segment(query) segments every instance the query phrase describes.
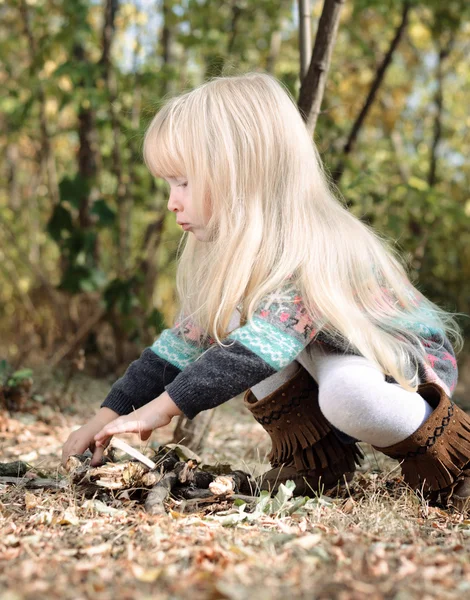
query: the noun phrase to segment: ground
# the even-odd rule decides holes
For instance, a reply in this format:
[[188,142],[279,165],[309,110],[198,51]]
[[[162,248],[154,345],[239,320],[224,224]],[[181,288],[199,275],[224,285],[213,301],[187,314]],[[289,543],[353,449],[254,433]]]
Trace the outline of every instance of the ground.
[[[470,597],[470,522],[464,516],[430,507],[402,484],[398,464],[364,446],[367,458],[349,489],[339,499],[315,498],[288,516],[285,512],[257,514],[248,521],[240,511],[236,516],[221,515],[222,506],[210,506],[197,513],[184,514],[180,505],[174,502],[168,515],[148,516],[140,504],[121,498],[107,504],[86,497],[79,489],[27,491],[15,486],[0,485],[0,600],[75,599],[156,599],[229,600],[302,598],[337,599],[441,599]],[[109,386],[109,381],[95,380],[79,375],[70,382],[57,380],[56,376],[43,372],[35,374],[35,389],[41,393],[36,414],[0,412],[1,462],[21,459],[48,473],[59,472],[61,447],[71,430],[84,422],[99,405]],[[266,434],[245,409],[238,398],[217,409],[203,458],[206,463],[224,462],[245,470],[259,469],[270,447]],[[171,440],[171,426],[154,433],[150,442],[157,444]],[[122,436],[134,446],[142,447],[136,436]]]

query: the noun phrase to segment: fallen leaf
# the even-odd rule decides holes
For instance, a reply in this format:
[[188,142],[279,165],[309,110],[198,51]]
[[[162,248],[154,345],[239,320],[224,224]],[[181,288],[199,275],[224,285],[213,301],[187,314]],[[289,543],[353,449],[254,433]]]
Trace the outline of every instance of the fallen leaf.
[[308,550],[312,548],[318,544],[322,539],[322,534],[311,534],[309,535],[305,535],[297,538],[285,544],[284,548],[300,547],[304,549]]
[[27,510],[31,510],[35,508],[41,504],[41,498],[30,492],[26,491],[24,496],[25,502],[25,506]]
[[135,563],[130,564],[130,569],[134,577],[139,581],[149,583],[155,582],[161,574],[163,570],[162,568],[147,568],[143,567]]

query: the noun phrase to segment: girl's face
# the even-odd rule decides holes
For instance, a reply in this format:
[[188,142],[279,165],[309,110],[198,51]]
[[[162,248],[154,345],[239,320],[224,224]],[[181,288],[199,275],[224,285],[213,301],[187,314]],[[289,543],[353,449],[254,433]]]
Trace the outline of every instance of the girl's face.
[[170,186],[170,196],[167,205],[168,210],[175,213],[177,224],[181,226],[184,231],[190,231],[200,241],[207,241],[207,237],[206,226],[209,219],[209,215],[204,215],[203,223],[194,208],[192,198],[190,182],[186,179],[181,177],[169,177],[164,179]]

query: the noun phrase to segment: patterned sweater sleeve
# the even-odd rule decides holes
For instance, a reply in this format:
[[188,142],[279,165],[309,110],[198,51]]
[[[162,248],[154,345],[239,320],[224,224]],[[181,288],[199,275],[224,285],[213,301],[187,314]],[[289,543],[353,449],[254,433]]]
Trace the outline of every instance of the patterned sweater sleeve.
[[315,334],[315,329],[302,301],[293,288],[285,288],[280,293],[271,295],[262,302],[249,322],[231,332],[227,339],[223,340],[223,345],[214,344],[205,351],[190,365],[185,368],[166,388],[169,395],[187,417],[193,418],[201,411],[216,407],[263,380],[289,364],[311,341]]
[[[398,324],[403,328],[419,336],[422,343],[426,350],[426,358],[421,356],[421,350],[419,357],[413,356],[416,361],[420,383],[434,383],[442,387],[447,395],[452,396],[458,380],[458,368],[455,353],[451,343],[443,329],[432,325],[434,321],[430,310],[425,302],[425,297],[415,286],[408,282],[407,287],[407,294],[413,305],[418,317],[415,321],[406,317],[393,319],[393,323]],[[392,292],[385,287],[381,289],[388,298],[398,302]],[[409,341],[414,347],[415,343],[410,337]],[[396,383],[393,378],[387,378]]]
[[420,317],[419,321],[413,323],[403,320],[403,324],[419,335],[426,350],[426,360],[418,361],[418,373],[421,383],[435,383],[444,389],[445,393],[451,397],[455,390],[458,378],[458,367],[455,353],[451,343],[443,330],[429,325],[432,321],[430,311],[425,305],[423,294],[413,286],[410,286],[408,293]]
[[101,406],[110,408],[121,415],[128,414],[144,405],[160,395],[171,382],[189,365],[197,359],[212,342],[210,338],[202,333],[191,320],[180,315],[173,328],[164,330],[151,347],[145,349],[139,358],[131,363],[123,376],[115,382]]

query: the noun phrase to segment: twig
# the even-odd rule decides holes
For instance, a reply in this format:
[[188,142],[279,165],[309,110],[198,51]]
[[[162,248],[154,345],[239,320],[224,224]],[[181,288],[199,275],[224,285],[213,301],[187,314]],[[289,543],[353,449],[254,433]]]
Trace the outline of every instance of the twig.
[[170,472],[165,475],[160,482],[155,485],[150,492],[145,503],[145,508],[148,513],[152,515],[166,514],[164,503],[168,498],[175,485],[178,483],[178,477],[176,473]]
[[19,477],[0,477],[0,483],[11,484],[30,489],[64,489],[68,487],[68,482],[65,480],[59,480],[40,478],[31,479]]
[[84,323],[82,327],[78,330],[71,340],[67,341],[48,361],[49,366],[54,367],[81,342],[93,327],[99,323],[106,313],[106,309],[100,309],[99,311]]

